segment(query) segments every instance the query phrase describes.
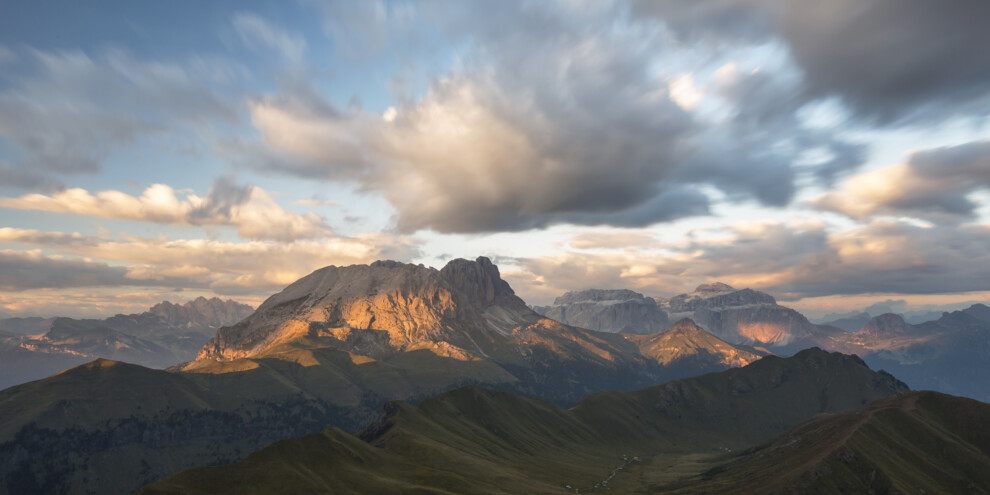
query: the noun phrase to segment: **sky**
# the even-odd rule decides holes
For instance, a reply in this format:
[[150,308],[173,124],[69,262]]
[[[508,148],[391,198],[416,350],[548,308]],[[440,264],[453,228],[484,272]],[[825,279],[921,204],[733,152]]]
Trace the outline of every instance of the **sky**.
[[255,304],[316,268],[392,259],[440,268],[451,259],[490,256],[517,293],[531,304],[546,304],[567,290],[620,287],[667,298],[713,280],[764,291],[812,317],[882,306],[910,312],[990,302],[990,61],[990,3],[967,0],[835,0],[813,4],[791,0],[525,1],[47,2],[6,0],[0,4],[0,316],[99,316],[142,311],[156,302],[218,296]]

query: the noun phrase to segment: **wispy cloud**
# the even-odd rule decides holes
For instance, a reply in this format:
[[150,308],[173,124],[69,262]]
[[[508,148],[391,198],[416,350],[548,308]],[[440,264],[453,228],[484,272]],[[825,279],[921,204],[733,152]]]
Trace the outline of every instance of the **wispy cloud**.
[[181,126],[195,126],[215,122],[231,122],[237,119],[237,110],[228,97],[214,91],[212,85],[224,78],[222,62],[214,60],[208,64],[195,57],[186,64],[138,60],[122,50],[108,50],[95,57],[78,50],[56,52],[24,50],[35,71],[26,75],[22,71],[0,90],[0,137],[16,149],[20,158],[0,165],[0,177],[9,185],[36,187],[57,181],[59,176],[98,173],[104,159],[116,148],[133,142],[140,136],[173,130]]
[[242,42],[249,48],[257,50],[265,49],[275,51],[289,64],[296,65],[301,63],[307,49],[307,43],[301,35],[291,33],[275,25],[259,15],[246,12],[239,12],[233,16],[232,23]]

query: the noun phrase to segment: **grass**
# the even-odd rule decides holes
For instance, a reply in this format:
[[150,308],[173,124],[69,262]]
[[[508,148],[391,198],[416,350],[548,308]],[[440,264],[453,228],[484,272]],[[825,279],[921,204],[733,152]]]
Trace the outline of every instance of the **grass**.
[[[586,493],[614,473],[609,483],[611,493],[630,493],[662,487],[691,492],[691,483],[730,489],[747,476],[760,476],[749,470],[723,483],[720,473],[737,474],[737,466],[748,466],[723,450],[767,440],[816,413],[844,411],[856,405],[902,391],[904,386],[891,377],[872,372],[857,358],[812,349],[789,359],[771,358],[740,369],[678,381],[634,392],[610,392],[594,395],[567,411],[550,402],[467,386],[415,405],[399,402],[389,402],[386,415],[359,434],[351,435],[332,429],[316,435],[279,442],[230,467],[192,469],[145,488],[143,493],[408,493],[412,492],[482,494],[525,493]],[[784,480],[794,479],[818,462],[816,449],[799,451],[799,463],[774,461]],[[757,467],[764,468],[764,457],[754,457]],[[824,446],[833,438],[822,434]]]

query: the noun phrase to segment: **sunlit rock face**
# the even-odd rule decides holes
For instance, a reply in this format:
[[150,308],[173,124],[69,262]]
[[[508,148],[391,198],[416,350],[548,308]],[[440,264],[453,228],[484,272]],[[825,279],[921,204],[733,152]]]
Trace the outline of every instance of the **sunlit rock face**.
[[663,365],[669,365],[681,363],[688,363],[700,369],[713,369],[744,366],[762,357],[768,353],[745,349],[732,345],[704,330],[690,319],[683,319],[671,325],[665,332],[652,335],[630,336],[630,340],[637,343],[642,354]]
[[816,327],[798,312],[777,304],[775,299],[768,294],[750,289],[736,289],[724,283],[702,284],[693,293],[680,295],[667,299],[657,298],[658,306],[669,314],[670,319],[691,318],[700,326],[720,338],[730,343],[741,344],[783,346],[812,335]]
[[222,328],[202,350],[198,358],[232,359],[257,355],[277,345],[309,335],[314,337],[342,332],[338,329],[376,331],[380,336],[375,344],[382,348],[368,352],[384,353],[390,350],[400,351],[412,348],[433,348],[430,343],[444,342],[445,353],[462,354],[448,348],[453,346],[467,353],[483,356],[499,351],[500,337],[509,335],[515,328],[535,323],[544,318],[526,306],[500,277],[498,270],[486,257],[476,261],[454,260],[441,270],[391,261],[380,261],[372,264],[322,268],[290,285],[264,302],[255,313],[234,326]]
[[537,312],[547,317],[573,326],[611,333],[622,332],[640,334],[652,334],[666,329],[669,323],[666,313],[660,309],[655,300],[630,290],[613,290],[591,289],[587,290],[569,292],[557,298],[552,305],[533,307]]

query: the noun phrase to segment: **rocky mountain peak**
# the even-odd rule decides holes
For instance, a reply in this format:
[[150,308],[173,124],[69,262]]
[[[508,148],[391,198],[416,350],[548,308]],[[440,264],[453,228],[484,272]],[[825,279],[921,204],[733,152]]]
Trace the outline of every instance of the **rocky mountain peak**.
[[585,289],[587,290],[570,291],[556,298],[553,304],[558,306],[583,302],[640,302],[646,304],[653,303],[652,299],[646,298],[643,294],[627,289]]
[[552,306],[534,306],[535,311],[550,318],[567,324],[598,331],[613,333],[623,332],[627,333],[650,334],[662,331],[667,325],[669,321],[665,312],[659,308],[655,300],[631,290],[588,289],[568,292],[556,298]]
[[254,311],[254,307],[231,300],[222,300],[216,297],[208,298],[200,296],[183,304],[177,304],[166,300],[151,307],[146,314],[160,318],[164,324],[178,327],[185,326],[210,327],[215,328],[235,323],[248,316]]
[[685,363],[690,362],[701,369],[717,369],[727,367],[744,366],[760,358],[760,354],[748,349],[737,347],[722,340],[700,327],[691,318],[684,318],[672,324],[665,332],[651,335],[639,335],[626,337],[638,345],[642,354],[666,365],[671,365],[677,362]]
[[694,293],[699,294],[715,294],[734,291],[736,290],[731,286],[727,284],[719,282],[716,282],[708,284],[702,284],[697,287],[694,291]]
[[687,335],[703,333],[707,333],[690,318],[683,318],[674,323],[667,329],[667,333],[672,334],[682,334]]
[[692,293],[679,295],[669,299],[659,301],[662,307],[669,313],[685,313],[704,309],[710,310],[733,307],[763,305],[776,305],[776,300],[768,294],[751,289],[735,289],[725,283],[702,284]]
[[486,307],[499,302],[517,305],[517,298],[508,283],[501,279],[498,268],[486,257],[478,257],[474,262],[464,259],[456,259],[449,262],[440,272],[441,278],[449,284],[457,292],[466,296],[469,304]]
[[907,323],[900,314],[887,313],[872,318],[858,333],[862,335],[877,338],[888,338],[910,334],[916,331],[915,327]]
[[451,260],[442,270],[394,261],[379,261],[370,265],[332,266],[321,268],[293,283],[264,302],[254,314],[232,327],[221,328],[213,339],[201,351],[200,358],[232,358],[253,356],[277,345],[308,335],[325,335],[345,342],[374,338],[376,352],[388,352],[420,346],[449,346],[483,355],[485,342],[492,342],[491,334],[506,335],[518,326],[539,321],[540,316],[528,308],[500,276],[498,269],[488,258],[481,257],[474,261],[461,259]]

